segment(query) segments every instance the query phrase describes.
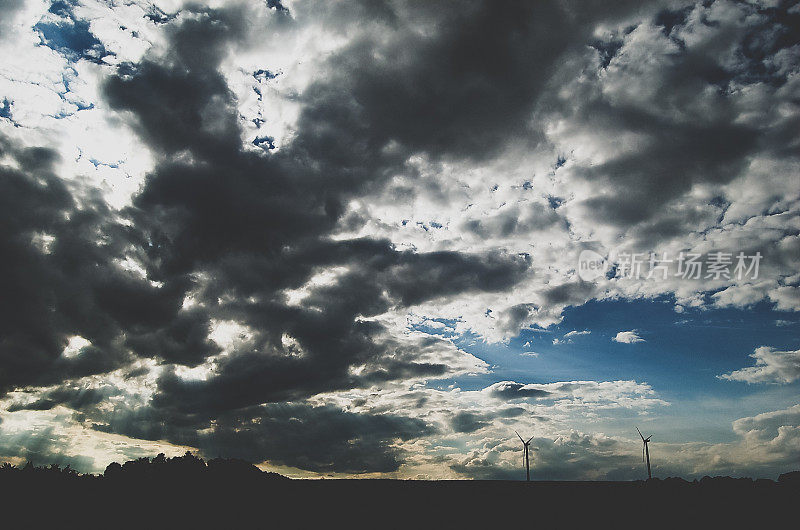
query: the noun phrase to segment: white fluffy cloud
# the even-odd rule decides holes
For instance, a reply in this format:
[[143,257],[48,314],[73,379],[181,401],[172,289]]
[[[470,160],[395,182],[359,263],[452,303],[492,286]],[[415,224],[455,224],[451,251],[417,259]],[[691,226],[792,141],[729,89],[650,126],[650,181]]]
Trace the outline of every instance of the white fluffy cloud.
[[561,339],[557,338],[557,337],[553,339],[552,343],[555,345],[572,343],[574,337],[591,334],[591,332],[587,330],[579,331],[573,330],[566,333]]
[[613,341],[621,343],[629,344],[641,342],[645,342],[644,338],[640,337],[637,330],[632,330],[630,331],[621,331],[617,333],[615,337],[612,338]]
[[564,337],[571,337],[591,334],[591,332],[587,330],[580,331],[574,330],[565,334]]
[[760,346],[749,356],[755,359],[755,365],[718,376],[722,379],[752,383],[792,383],[800,378],[800,350],[790,351],[781,351],[771,347]]

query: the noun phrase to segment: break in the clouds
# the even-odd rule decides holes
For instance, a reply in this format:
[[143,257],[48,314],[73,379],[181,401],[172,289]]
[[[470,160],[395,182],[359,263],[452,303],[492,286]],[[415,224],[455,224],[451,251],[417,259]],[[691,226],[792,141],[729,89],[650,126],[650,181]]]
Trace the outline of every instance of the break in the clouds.
[[796,417],[800,242],[799,156],[800,10],[793,2],[491,2],[153,1],[17,1],[0,3],[0,278],[0,459],[66,462],[81,470],[101,470],[109,460],[194,449],[208,456],[237,456],[295,476],[514,477],[518,460],[514,429],[534,437],[535,475],[544,478],[633,478],[641,476],[634,424],[653,432],[654,468],[659,474],[750,473],[768,475],[783,471],[795,443]]

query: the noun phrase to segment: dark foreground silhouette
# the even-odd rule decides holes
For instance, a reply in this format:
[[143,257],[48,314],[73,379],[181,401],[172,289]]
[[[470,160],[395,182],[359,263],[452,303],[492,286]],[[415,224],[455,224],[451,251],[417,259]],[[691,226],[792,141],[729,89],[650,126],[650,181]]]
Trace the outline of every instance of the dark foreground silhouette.
[[672,479],[625,482],[473,481],[330,480],[292,480],[274,473],[267,473],[242,460],[214,459],[207,462],[189,454],[169,459],[161,455],[108,466],[103,475],[81,475],[68,468],[3,465],[0,469],[0,528],[319,528],[323,525],[333,528],[477,528],[518,523],[526,528],[594,526],[609,527],[691,528],[710,525],[714,528],[760,528],[794,519],[800,497],[800,470],[779,476],[779,481],[705,477],[695,482]]

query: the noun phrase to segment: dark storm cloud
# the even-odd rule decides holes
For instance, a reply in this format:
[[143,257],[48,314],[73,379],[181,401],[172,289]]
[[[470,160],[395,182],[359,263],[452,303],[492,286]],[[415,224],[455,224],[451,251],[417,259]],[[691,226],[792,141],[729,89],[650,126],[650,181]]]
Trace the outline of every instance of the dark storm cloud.
[[[185,291],[192,283],[186,278],[178,278],[163,286],[157,286],[120,266],[128,247],[142,243],[141,234],[134,228],[116,223],[107,205],[95,192],[68,185],[53,173],[58,155],[46,148],[20,148],[3,139],[0,149],[15,160],[19,167],[0,166],[0,187],[2,199],[0,247],[4,258],[0,265],[0,271],[6,282],[5,294],[0,301],[0,393],[25,385],[49,385],[73,378],[111,371],[127,364],[131,359],[125,344],[140,346],[139,354],[157,356],[169,360],[177,358],[190,365],[219,350],[205,338],[208,322],[199,320],[190,312],[179,312]],[[61,355],[70,337],[79,335],[91,343],[68,357]]]
[[[387,270],[385,275],[381,274],[385,279],[385,286],[405,305],[411,305],[449,294],[477,291],[499,291],[509,288],[519,281],[530,265],[530,257],[525,255],[510,256],[502,253],[491,253],[470,256],[453,252],[436,252],[423,254],[405,253],[397,254],[395,264]],[[421,277],[419,271],[426,271]]]
[[121,65],[118,76],[112,76],[106,84],[105,95],[112,107],[128,109],[136,114],[139,135],[153,149],[168,154],[187,149],[204,158],[216,159],[235,156],[239,149],[237,116],[233,97],[223,77],[216,69],[232,43],[241,38],[244,24],[240,11],[233,9],[196,14],[196,18],[184,18],[179,26],[170,26],[167,31],[171,44],[169,61],[164,63],[145,60],[137,64],[128,63]]
[[[396,440],[407,440],[431,434],[435,431],[420,420],[390,415],[354,414],[330,407],[310,407],[294,405],[269,406],[259,417],[258,428],[249,429],[243,437],[239,431],[244,418],[236,417],[227,422],[223,420],[208,438],[200,441],[199,445],[206,454],[230,454],[254,461],[266,459],[277,463],[315,471],[331,471],[357,473],[368,472],[389,472],[397,470],[402,459],[402,452],[389,444]],[[324,433],[325,447],[321,447],[313,433]]]
[[20,410],[49,410],[59,405],[64,405],[74,410],[79,411],[92,408],[106,399],[110,396],[119,394],[118,390],[109,384],[108,386],[97,388],[63,386],[55,388],[41,395],[34,401],[27,403],[14,403],[8,407],[8,412],[14,412]]
[[435,430],[421,420],[388,414],[381,415],[357,414],[329,406],[313,407],[307,405],[283,403],[249,408],[214,416],[213,426],[209,418],[189,417],[170,417],[155,409],[148,408],[114,415],[107,419],[108,423],[94,426],[100,430],[120,433],[136,438],[154,440],[165,440],[198,448],[208,457],[224,455],[256,462],[267,460],[274,464],[291,466],[313,471],[359,473],[396,471],[403,458],[402,451],[391,445],[395,442],[433,434]]
[[[212,414],[260,403],[302,399],[321,392],[369,386],[399,379],[443,376],[450,368],[441,363],[419,362],[416,358],[427,346],[422,342],[411,346],[401,345],[382,335],[382,328],[375,324],[352,322],[352,318],[335,319],[313,314],[313,322],[309,324],[300,315],[286,324],[304,352],[301,356],[288,355],[277,345],[238,352],[219,362],[213,378],[202,381],[187,381],[166,372],[158,381],[158,392],[153,399],[153,407],[188,414]],[[365,367],[357,376],[352,373],[351,368],[358,365]],[[436,342],[445,343],[439,339],[430,339]],[[309,312],[304,318],[310,317],[314,312]]]
[[[106,224],[107,206],[95,196],[83,197],[78,205],[63,181],[52,173],[57,156],[52,150],[41,148],[21,149],[5,139],[0,139],[0,151],[16,160],[19,167],[0,166],[0,247],[3,257],[0,267],[5,286],[0,305],[0,394],[22,385],[54,383],[63,379],[107,371],[119,365],[126,356],[113,343],[121,327],[128,324],[112,295],[121,286],[127,286],[126,293],[148,297],[156,311],[168,301],[146,283],[140,282],[134,286],[123,271],[112,263],[126,241],[122,227]],[[94,346],[69,359],[60,356],[69,336],[76,334],[90,340]]]
[[162,326],[128,337],[125,344],[133,349],[138,355],[162,359],[166,362],[190,366],[195,366],[201,363],[208,357],[218,354],[221,350],[218,345],[208,339],[210,328],[207,314],[203,311],[187,310],[176,314],[174,318],[162,320]]
[[[584,178],[597,182],[603,182],[605,189],[614,189],[618,192],[596,197],[584,203],[600,218],[607,222],[624,226],[631,226],[649,220],[665,204],[682,196],[698,183],[724,184],[736,178],[746,166],[748,155],[754,152],[758,133],[757,129],[733,124],[737,116],[733,115],[718,123],[698,124],[678,124],[652,113],[631,110],[627,112],[617,108],[613,111],[615,127],[647,137],[649,145],[635,152],[587,170],[583,174]],[[681,234],[688,231],[682,226]],[[594,109],[599,114],[603,109]]]
[[301,127],[322,133],[297,139],[309,150],[328,149],[330,145],[352,150],[353,146],[373,150],[395,142],[410,152],[426,152],[430,157],[489,158],[513,140],[539,138],[538,124],[531,123],[533,108],[564,51],[581,45],[598,20],[613,20],[630,12],[635,3],[619,2],[613,4],[541,2],[411,2],[383,2],[380,9],[354,9],[346,12],[380,24],[380,31],[356,39],[329,61],[329,77],[310,86],[302,96],[306,106]]
[[307,119],[328,121],[334,112],[346,115],[361,129],[359,133],[377,146],[394,140],[414,151],[423,150],[434,155],[450,155],[480,158],[492,153],[514,134],[523,132],[537,94],[559,54],[570,42],[568,15],[556,3],[489,2],[416,4],[417,16],[448,21],[441,25],[433,38],[414,32],[407,26],[389,27],[389,43],[382,46],[368,37],[353,43],[330,62],[335,82],[324,81],[310,88],[304,96],[312,103]]

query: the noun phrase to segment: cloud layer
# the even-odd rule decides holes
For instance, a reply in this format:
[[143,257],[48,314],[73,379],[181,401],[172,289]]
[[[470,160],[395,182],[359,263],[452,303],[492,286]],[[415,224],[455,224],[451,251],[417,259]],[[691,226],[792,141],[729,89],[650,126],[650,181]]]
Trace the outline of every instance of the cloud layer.
[[[422,3],[397,0],[380,4],[324,2],[229,2],[207,5],[186,2],[5,2],[0,8],[0,129],[0,272],[7,287],[0,301],[0,431],[16,435],[0,452],[13,458],[78,451],[80,436],[96,441],[97,455],[110,455],[109,440],[125,440],[132,447],[192,447],[212,456],[235,456],[303,473],[505,477],[514,450],[503,438],[512,426],[533,431],[544,476],[586,477],[578,460],[596,458],[596,476],[633,476],[625,438],[573,429],[573,422],[645,414],[668,404],[649,383],[626,375],[589,380],[585,376],[492,378],[493,365],[466,351],[457,338],[469,335],[488,344],[503,344],[525,330],[558,324],[565,309],[594,300],[667,298],[677,309],[768,306],[778,313],[798,310],[800,191],[793,183],[798,172],[798,16],[796,7],[722,1],[695,3]],[[620,263],[591,283],[577,277],[578,254],[587,248],[607,257],[614,251],[680,253],[741,252],[764,255],[757,277],[682,278],[674,261],[656,275],[645,260],[641,282],[613,275]],[[731,381],[792,383],[798,379],[798,352],[761,347],[753,355],[756,365],[720,376]],[[626,345],[650,340],[649,330],[619,331],[612,340]],[[49,429],[32,436],[25,425],[65,426],[81,435],[65,440]],[[552,344],[581,343],[592,332],[571,330]],[[483,390],[461,390],[465,377],[489,377]],[[310,433],[323,429],[329,438],[323,447],[311,443]],[[558,462],[573,451],[584,455],[567,465]]]

